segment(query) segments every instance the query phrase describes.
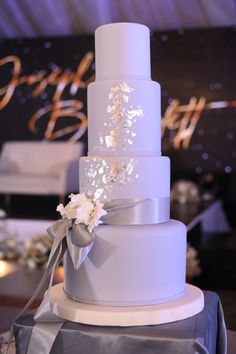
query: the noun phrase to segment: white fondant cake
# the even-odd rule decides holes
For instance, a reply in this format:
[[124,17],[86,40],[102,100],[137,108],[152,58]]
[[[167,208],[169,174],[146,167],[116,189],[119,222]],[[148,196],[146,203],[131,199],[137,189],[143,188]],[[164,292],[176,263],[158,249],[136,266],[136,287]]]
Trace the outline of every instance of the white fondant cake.
[[[158,304],[177,300],[185,295],[186,246],[186,227],[180,222],[169,219],[170,174],[169,159],[161,156],[160,141],[160,88],[158,83],[151,81],[150,74],[150,37],[148,28],[142,25],[131,23],[117,23],[102,26],[95,31],[96,65],[96,81],[88,87],[89,147],[88,156],[80,159],[80,193],[84,192],[105,203],[119,199],[121,206],[121,212],[126,213],[128,221],[121,225],[112,224],[99,226],[95,231],[96,237],[94,246],[78,271],[74,270],[68,251],[65,257],[65,273],[64,290],[68,297],[83,303],[107,306],[137,306]],[[150,201],[155,207],[149,209],[144,206],[140,208],[135,218],[129,216],[129,210],[122,210],[122,200]],[[150,209],[155,211],[149,215]]]

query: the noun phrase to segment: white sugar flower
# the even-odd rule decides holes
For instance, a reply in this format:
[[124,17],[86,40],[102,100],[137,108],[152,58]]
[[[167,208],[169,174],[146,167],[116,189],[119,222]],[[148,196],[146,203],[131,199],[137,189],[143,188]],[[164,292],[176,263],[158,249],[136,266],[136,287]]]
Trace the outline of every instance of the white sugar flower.
[[89,224],[90,216],[94,208],[94,206],[91,200],[87,200],[81,205],[76,209],[77,213],[75,223],[77,224],[82,223],[86,225],[88,225]]
[[68,203],[72,206],[76,208],[77,207],[79,207],[88,201],[89,201],[89,198],[85,195],[87,194],[83,193],[81,194],[71,194],[70,193],[69,198],[72,200]]
[[93,228],[97,226],[103,222],[99,219],[103,216],[107,214],[107,213],[103,208],[103,204],[98,201],[96,201],[96,203],[92,212],[90,216],[90,220],[88,226],[88,231],[91,232],[92,232]]
[[88,227],[88,231],[91,232],[95,226],[99,226],[98,225],[103,222],[99,219],[107,212],[103,209],[103,205],[98,201],[94,201],[90,198],[84,193],[80,194],[73,194],[69,195],[70,201],[65,207],[61,204],[58,205],[56,210],[61,214],[62,218],[72,220],[77,224],[84,224]]
[[76,218],[76,209],[69,204],[71,203],[68,203],[65,207],[61,204],[58,205],[56,210],[59,212],[60,212],[61,216],[64,218],[72,219]]

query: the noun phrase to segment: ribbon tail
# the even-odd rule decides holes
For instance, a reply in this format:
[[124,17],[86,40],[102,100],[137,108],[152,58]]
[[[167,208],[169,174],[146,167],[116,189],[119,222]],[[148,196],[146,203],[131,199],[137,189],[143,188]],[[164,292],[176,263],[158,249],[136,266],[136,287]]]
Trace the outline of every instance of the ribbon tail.
[[51,250],[48,261],[47,268],[49,264],[56,251],[62,242],[65,237],[67,236],[68,230],[68,224],[66,220],[58,220],[50,226],[51,227],[47,229],[47,232],[50,238],[53,242]]
[[[53,243],[45,273],[33,295],[23,309],[16,318],[15,321],[25,314],[39,294],[44,288],[49,275],[51,272],[51,276],[47,292],[45,293],[44,298],[35,315],[36,324],[33,328],[27,352],[27,354],[35,354],[35,348],[37,348],[37,354],[49,354],[56,337],[60,329],[64,322],[64,320],[54,314],[50,304],[50,292],[55,271],[66,250],[68,249],[72,259],[75,269],[78,269],[85,259],[93,246],[95,239],[95,234],[88,231],[85,225],[77,225],[70,230],[69,231],[70,224],[65,220],[59,220],[52,225],[48,230],[49,237],[53,239]],[[12,325],[10,332],[7,352],[8,351],[13,335],[13,327]]]
[[50,294],[53,276],[55,270],[60,260],[68,247],[74,266],[77,270],[87,256],[93,245],[96,236],[79,225],[76,229],[68,230],[68,226],[67,224],[66,232],[67,240],[63,240],[60,244],[60,251],[54,264],[49,286],[49,287],[40,306],[37,311],[34,318],[36,322],[35,326],[33,328],[28,349],[27,354],[35,354],[35,348],[37,348],[37,354],[49,354],[59,331],[64,322],[61,318],[54,314],[50,302]]
[[75,268],[77,271],[86,258],[92,247],[94,243],[95,239],[95,234],[93,233],[88,232],[87,228],[82,225],[79,224],[75,226],[68,232],[67,243],[68,248],[74,268]]
[[[59,239],[54,238],[54,242],[50,253],[48,262],[47,267],[41,280],[38,286],[30,299],[16,317],[13,323],[18,319],[24,315],[25,315],[34,301],[42,291],[45,287],[45,285],[50,274],[53,268],[59,262],[65,251],[65,246],[63,247],[61,252],[60,246],[62,242],[63,238],[65,238],[65,234],[63,235],[65,228],[65,223],[63,220],[63,223],[56,222],[53,226],[58,226],[58,230],[60,227],[61,233]],[[8,353],[10,345],[14,336],[13,328],[12,324],[9,334],[8,342],[8,346],[6,352],[7,353]],[[64,223],[64,227],[62,224]]]
[[54,276],[54,274],[65,252],[66,248],[66,242],[63,240],[62,244],[60,244],[60,251],[59,251],[55,262],[53,268],[51,275],[49,286],[48,290],[45,292],[44,297],[39,307],[38,308],[34,317],[35,322],[63,322],[63,320],[54,314],[51,308],[50,301],[50,294],[52,283]]
[[37,354],[49,354],[51,350],[58,333],[60,330],[63,324],[63,322],[60,322],[56,323],[38,323],[33,327],[31,336],[29,344],[27,351],[27,354],[35,354],[37,351]]
[[67,247],[65,239],[59,244],[59,251],[55,260],[52,271],[48,290],[45,292],[43,300],[40,305],[34,317],[36,323],[33,327],[27,352],[27,354],[35,354],[35,348],[37,348],[37,354],[49,354],[52,348],[54,342],[64,322],[64,320],[53,313],[50,302],[50,295],[52,283],[54,276],[54,274],[64,254]]
[[51,308],[50,301],[50,291],[46,291],[43,299],[35,314],[34,318],[35,322],[49,322],[47,323],[54,322],[64,322],[64,320],[54,314]]

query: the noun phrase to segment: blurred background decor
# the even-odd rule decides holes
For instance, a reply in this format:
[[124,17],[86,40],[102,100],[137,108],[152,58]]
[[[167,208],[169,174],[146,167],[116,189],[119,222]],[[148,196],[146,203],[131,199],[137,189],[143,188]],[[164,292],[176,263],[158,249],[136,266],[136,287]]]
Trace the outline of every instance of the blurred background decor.
[[171,202],[181,204],[196,204],[200,203],[201,199],[199,188],[197,184],[191,181],[182,179],[173,183],[171,188],[171,192],[170,199],[171,197]]
[[51,239],[46,235],[48,234],[43,234],[39,235],[36,235],[33,239],[26,242],[24,246],[23,251],[20,258],[20,263],[26,266],[31,269],[34,269],[38,267],[45,267],[47,263],[49,254],[51,250],[52,243]]
[[188,243],[187,245],[186,264],[186,278],[187,282],[191,283],[195,281],[193,280],[201,274],[201,269],[200,262],[197,250],[192,246]]

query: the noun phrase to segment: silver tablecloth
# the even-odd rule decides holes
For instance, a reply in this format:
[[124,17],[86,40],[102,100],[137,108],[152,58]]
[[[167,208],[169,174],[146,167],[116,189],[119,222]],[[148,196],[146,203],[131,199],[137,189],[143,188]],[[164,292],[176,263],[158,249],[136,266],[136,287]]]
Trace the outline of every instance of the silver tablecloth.
[[[71,322],[66,322],[61,329],[52,347],[51,354],[89,354],[93,353],[100,354],[153,354],[159,353],[178,354],[193,353],[226,354],[226,330],[223,313],[219,297],[214,292],[205,291],[205,307],[202,312],[188,319],[167,324],[150,326],[132,327],[104,327],[79,324]],[[16,352],[19,354],[26,354],[31,332],[34,325],[33,315],[32,313],[16,321],[14,325],[14,332],[16,340]],[[34,352],[37,353],[37,347]]]

